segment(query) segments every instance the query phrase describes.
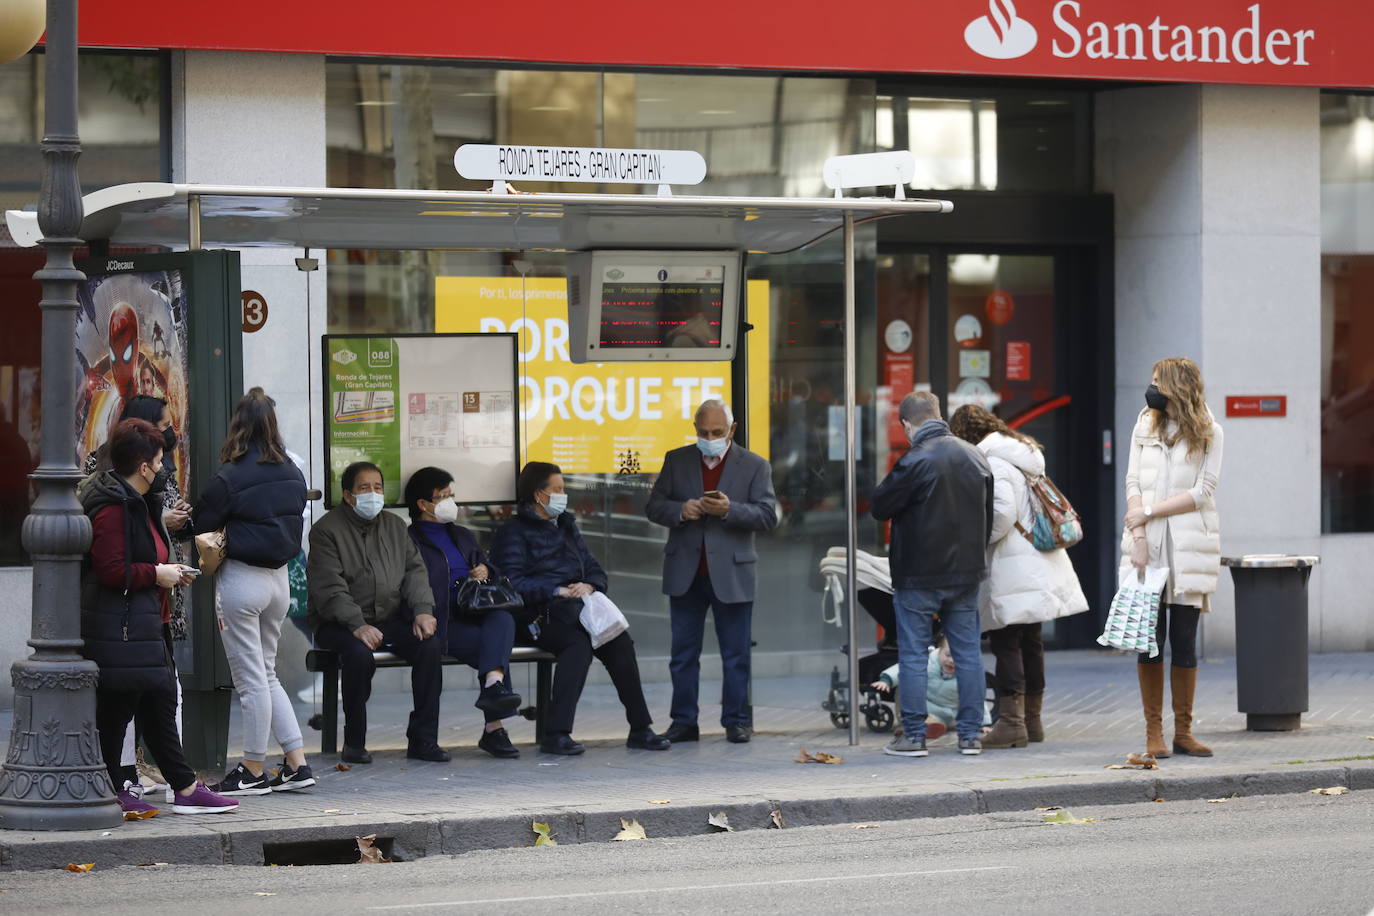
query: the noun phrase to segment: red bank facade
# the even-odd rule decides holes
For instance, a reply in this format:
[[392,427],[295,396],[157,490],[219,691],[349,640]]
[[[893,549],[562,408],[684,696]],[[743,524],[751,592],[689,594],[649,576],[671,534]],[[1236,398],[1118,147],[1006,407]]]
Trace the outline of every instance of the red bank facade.
[[[1154,360],[1182,354],[1200,362],[1213,411],[1227,430],[1220,500],[1224,553],[1321,553],[1311,595],[1311,644],[1319,651],[1374,650],[1374,604],[1359,572],[1374,543],[1374,85],[1374,4],[1280,0],[954,0],[947,2],[608,4],[529,2],[500,9],[426,0],[384,6],[352,0],[205,5],[139,0],[124,4],[86,3],[81,12],[83,183],[87,190],[137,180],[292,186],[480,188],[453,171],[453,151],[463,143],[696,150],[707,160],[706,195],[826,195],[820,168],[829,155],[910,149],[918,165],[908,193],[954,200],[950,216],[892,220],[862,229],[859,274],[860,504],[846,506],[833,425],[844,384],[838,244],[751,260],[751,318],[766,309],[768,414],[747,433],[769,455],[785,521],[760,554],[772,577],[755,613],[760,673],[825,674],[845,636],[823,618],[816,565],[903,445],[886,408],[905,391],[927,386],[949,406],[985,403],[1045,443],[1051,474],[1084,514],[1089,535],[1073,556],[1095,611],[1061,622],[1051,637],[1063,646],[1090,645],[1114,583],[1126,450]],[[244,250],[242,283],[267,303],[264,323],[244,338],[244,378],[277,396],[289,439],[318,464],[318,335],[509,327],[514,318],[486,308],[511,286],[554,290],[564,270],[562,256],[392,250],[315,251],[320,270],[303,274],[287,252]],[[13,522],[28,509],[22,444],[36,454],[36,422],[27,411],[37,378],[36,256],[4,238],[0,278],[17,322],[0,347],[0,402],[11,447],[1,488],[0,620],[27,620],[28,568]],[[667,654],[666,601],[658,593],[656,531],[636,524],[644,494],[600,468],[587,467],[581,499],[598,520],[594,550],[613,557],[612,580],[645,614],[633,621],[643,655]],[[31,57],[0,68],[0,198],[11,209],[36,198],[39,73]],[[1228,581],[1203,634],[1207,652],[1230,652],[1236,632]],[[880,551],[880,529],[863,524],[860,540]]]

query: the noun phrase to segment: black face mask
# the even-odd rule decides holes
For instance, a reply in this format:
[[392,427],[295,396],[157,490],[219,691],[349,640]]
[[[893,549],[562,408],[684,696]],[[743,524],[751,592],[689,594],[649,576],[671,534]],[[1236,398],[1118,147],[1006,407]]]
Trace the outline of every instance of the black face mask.
[[173,473],[164,467],[158,470],[149,488],[149,493],[161,493],[165,491]]
[[1169,403],[1169,398],[1161,393],[1155,385],[1151,384],[1145,391],[1145,400],[1147,407],[1159,411],[1164,411]]
[[173,452],[179,440],[175,431],[172,427],[167,427],[163,432],[164,452],[167,453]]

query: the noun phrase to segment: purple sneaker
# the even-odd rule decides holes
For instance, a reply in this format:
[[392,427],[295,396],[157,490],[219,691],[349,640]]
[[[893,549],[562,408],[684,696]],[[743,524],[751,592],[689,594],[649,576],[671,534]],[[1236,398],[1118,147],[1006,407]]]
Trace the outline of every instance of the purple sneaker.
[[218,813],[236,810],[239,804],[237,800],[219,795],[209,790],[203,783],[198,781],[190,795],[176,794],[173,809],[176,814],[195,814]]
[[128,782],[126,787],[117,794],[117,800],[123,812],[124,820],[140,820],[154,817],[161,813],[159,809],[142,801],[140,795],[130,790]]

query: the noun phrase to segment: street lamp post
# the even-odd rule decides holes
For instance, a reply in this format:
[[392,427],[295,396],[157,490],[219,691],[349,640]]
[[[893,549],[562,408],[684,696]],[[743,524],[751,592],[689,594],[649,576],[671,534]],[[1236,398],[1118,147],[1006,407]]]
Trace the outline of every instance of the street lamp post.
[[77,499],[74,432],[76,291],[84,276],[73,264],[84,214],[76,163],[81,151],[77,129],[77,0],[47,0],[45,63],[45,130],[41,145],[43,169],[38,215],[47,262],[34,276],[43,285],[42,313],[41,462],[33,474],[38,495],[22,529],[22,541],[33,560],[31,656],[13,664],[14,712],[9,748],[0,772],[0,827],[23,830],[91,829],[116,825],[122,817],[101,754],[95,720],[96,664],[81,657],[79,596],[82,558],[91,543],[91,526]]

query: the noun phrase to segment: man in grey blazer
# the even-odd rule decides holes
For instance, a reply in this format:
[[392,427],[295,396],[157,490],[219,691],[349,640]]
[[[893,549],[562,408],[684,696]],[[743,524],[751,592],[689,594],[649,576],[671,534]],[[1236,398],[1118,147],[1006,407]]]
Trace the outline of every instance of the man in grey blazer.
[[697,443],[669,451],[646,506],[647,518],[669,529],[663,568],[663,592],[669,596],[672,640],[670,668],[673,687],[669,741],[698,741],[698,704],[700,661],[707,612],[712,610],[723,666],[722,722],[731,743],[748,743],[752,734],[752,717],[748,700],[751,659],[751,619],[756,586],[757,553],[754,533],[772,530],[778,523],[769,463],[732,441],[736,428],[729,406],[717,399],[703,402],[694,415]]

